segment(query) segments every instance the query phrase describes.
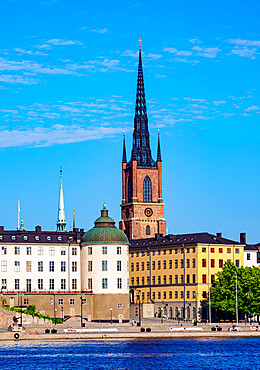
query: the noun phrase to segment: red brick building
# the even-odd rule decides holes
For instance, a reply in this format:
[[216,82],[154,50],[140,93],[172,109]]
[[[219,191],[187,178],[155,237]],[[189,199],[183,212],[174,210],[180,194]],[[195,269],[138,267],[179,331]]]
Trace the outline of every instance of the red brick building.
[[124,138],[122,165],[122,196],[120,229],[124,231],[130,240],[135,239],[154,237],[155,234],[166,235],[166,221],[164,218],[164,205],[162,197],[162,164],[159,135],[158,140],[157,160],[154,161],[151,154],[146,105],[142,64],[141,51],[141,45],[139,51],[139,58],[137,88],[135,113],[133,139],[133,145],[130,162],[127,162],[125,140]]

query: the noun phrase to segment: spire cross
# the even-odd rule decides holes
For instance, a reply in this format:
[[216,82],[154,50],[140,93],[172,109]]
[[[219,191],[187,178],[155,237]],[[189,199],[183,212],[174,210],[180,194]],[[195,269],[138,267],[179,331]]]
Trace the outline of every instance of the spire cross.
[[141,45],[142,39],[140,37],[138,41],[139,41],[139,49],[141,49]]

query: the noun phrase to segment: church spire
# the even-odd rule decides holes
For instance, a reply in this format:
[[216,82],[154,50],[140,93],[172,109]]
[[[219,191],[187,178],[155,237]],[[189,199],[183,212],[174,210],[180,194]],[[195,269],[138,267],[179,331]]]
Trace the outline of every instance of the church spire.
[[147,115],[145,94],[142,61],[141,39],[139,39],[139,59],[138,68],[137,87],[136,100],[135,113],[134,124],[133,143],[132,156],[131,160],[137,160],[137,165],[140,166],[151,167],[155,167],[156,165],[152,158],[151,153],[149,136],[148,123],[148,119]]
[[122,163],[127,163],[126,149],[125,140],[125,134],[123,137],[123,150]]
[[60,167],[60,184],[59,197],[58,212],[57,227],[57,231],[59,232],[66,231],[66,222],[65,218],[64,199],[63,193],[62,178],[62,167]]
[[160,141],[160,136],[158,131],[158,142],[157,157],[157,162],[162,162],[161,154]]

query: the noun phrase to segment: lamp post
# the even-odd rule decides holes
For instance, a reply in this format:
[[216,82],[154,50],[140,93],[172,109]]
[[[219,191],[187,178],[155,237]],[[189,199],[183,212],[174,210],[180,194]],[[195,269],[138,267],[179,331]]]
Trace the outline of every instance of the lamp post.
[[140,302],[141,290],[137,290],[139,291],[135,294],[138,296],[139,306],[139,321],[137,325],[140,326],[141,326],[141,313]]
[[164,304],[166,305],[162,308],[161,309],[161,324],[163,324],[163,315],[164,311],[168,305],[169,304]]
[[56,324],[56,316],[57,308],[55,308],[54,311],[54,316],[55,326]]
[[63,311],[63,307],[61,307],[61,317],[62,323],[64,318]]
[[113,312],[112,308],[110,308],[111,320],[111,326],[113,321],[112,320],[112,312]]

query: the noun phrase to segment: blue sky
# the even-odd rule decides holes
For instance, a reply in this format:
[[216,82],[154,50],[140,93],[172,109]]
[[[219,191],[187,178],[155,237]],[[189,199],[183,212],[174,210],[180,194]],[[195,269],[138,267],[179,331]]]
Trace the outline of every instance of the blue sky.
[[116,221],[120,220],[122,134],[125,130],[129,158],[132,136],[137,73],[138,38],[142,38],[143,61],[148,115],[153,152],[155,157],[157,132],[160,128],[163,160],[163,191],[168,231],[174,233],[207,231],[212,233],[221,232],[227,237],[237,240],[240,232],[247,232],[249,242],[260,242],[260,216],[259,129],[260,107],[259,74],[260,40],[259,27],[260,5],[258,1],[128,1],[124,2],[55,0],[0,0],[0,147],[1,179],[0,224],[13,229],[17,227],[17,199],[21,201],[22,217],[28,230],[39,224],[46,229],[54,229],[56,223],[59,180],[59,166],[63,165],[66,215],[69,228],[72,224],[72,212],[76,209],[77,226],[87,229],[92,226],[104,200]]

